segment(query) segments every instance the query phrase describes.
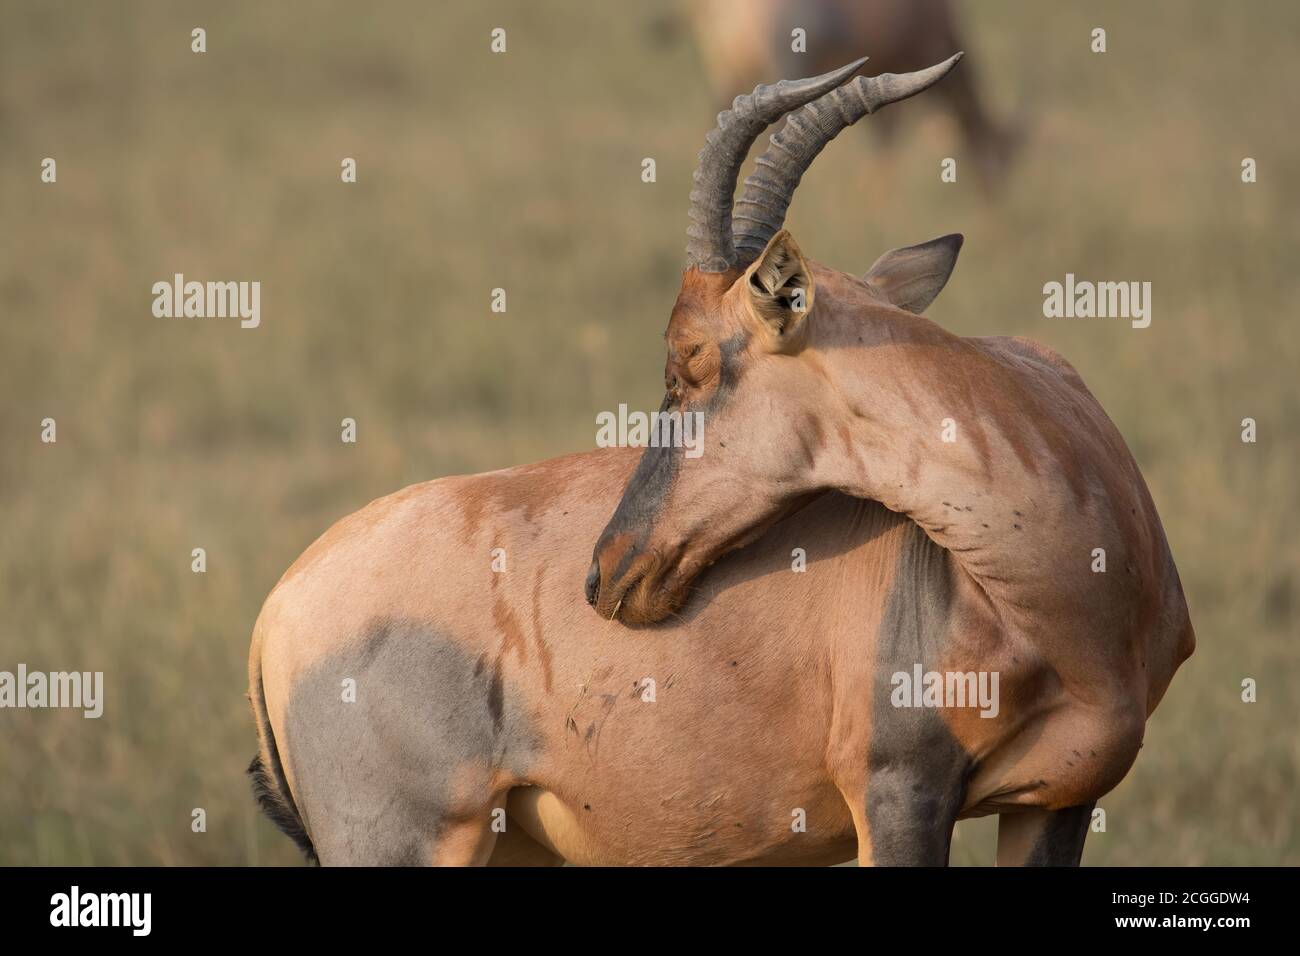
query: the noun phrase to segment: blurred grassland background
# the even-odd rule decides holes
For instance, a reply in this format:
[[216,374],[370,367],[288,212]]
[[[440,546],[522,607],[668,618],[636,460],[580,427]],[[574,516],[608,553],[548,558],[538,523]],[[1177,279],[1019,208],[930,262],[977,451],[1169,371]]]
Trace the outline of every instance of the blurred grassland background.
[[[297,851],[256,812],[243,772],[255,748],[245,696],[247,640],[261,602],[284,569],[330,523],[375,497],[429,477],[502,467],[592,447],[597,410],[659,403],[664,328],[681,273],[690,171],[717,106],[677,5],[582,2],[303,3],[86,3],[2,1],[0,13],[0,668],[104,670],[108,702],[98,722],[68,711],[0,711],[0,864],[261,864],[298,862]],[[1028,334],[1066,354],[1119,425],[1148,479],[1181,571],[1200,644],[1153,718],[1135,769],[1105,801],[1108,831],[1088,839],[1087,864],[1300,863],[1297,478],[1300,137],[1293,120],[1300,73],[1300,7],[1295,4],[989,2],[960,6],[967,60],[997,114],[1028,110],[1032,134],[1001,195],[988,202],[969,176],[940,184],[939,159],[964,154],[954,123],[924,96],[901,105],[901,134],[887,152],[855,129],[832,143],[803,182],[788,221],[807,255],[858,273],[886,249],[960,230],[967,245],[930,317],[961,334]],[[1152,281],[1154,322],[1139,332],[1121,320],[1045,320],[1041,287],[1069,272],[1083,279]],[[262,282],[262,324],[152,318],[150,285],[178,271],[190,278]],[[954,863],[992,862],[992,818],[959,826]],[[508,30],[508,54],[489,54],[489,30]],[[342,157],[358,159],[359,183],[339,183]],[[1107,28],[1109,53],[1089,52],[1091,27]],[[341,418],[358,420],[358,445],[338,441]],[[1240,703],[1242,677],[1259,680],[1259,703]],[[1242,157],[1259,160],[1258,184],[1240,183]],[[508,289],[508,313],[489,312],[489,290]],[[208,53],[190,53],[192,27],[207,28]],[[58,444],[40,444],[40,421],[57,419]],[[1244,416],[1259,421],[1258,444],[1239,441]],[[45,156],[58,160],[58,185],[39,182]],[[207,548],[208,573],[190,572],[191,548]],[[640,181],[642,157],[657,159],[658,183]],[[190,832],[193,807],[207,809],[207,833]]]

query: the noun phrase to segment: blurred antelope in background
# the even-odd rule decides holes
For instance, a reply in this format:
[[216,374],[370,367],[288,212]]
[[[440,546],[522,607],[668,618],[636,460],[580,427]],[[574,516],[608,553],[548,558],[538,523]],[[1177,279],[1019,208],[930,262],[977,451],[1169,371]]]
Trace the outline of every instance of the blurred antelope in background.
[[[749,90],[768,76],[804,76],[825,72],[866,53],[873,73],[901,73],[921,69],[964,47],[951,0],[686,0],[679,7],[690,22],[705,66],[719,102],[728,102],[737,90]],[[988,189],[1000,184],[1018,149],[1023,135],[1019,126],[992,116],[972,72],[966,66],[936,91],[940,101],[957,123],[981,185]],[[895,139],[897,114],[884,114],[872,127],[887,144]],[[803,30],[804,52],[795,52],[793,30]]]

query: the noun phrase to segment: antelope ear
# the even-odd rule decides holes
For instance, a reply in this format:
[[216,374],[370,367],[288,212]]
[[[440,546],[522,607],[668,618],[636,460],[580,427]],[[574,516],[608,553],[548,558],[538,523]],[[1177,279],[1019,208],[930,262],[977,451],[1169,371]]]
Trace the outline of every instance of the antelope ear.
[[807,315],[812,309],[815,290],[810,270],[797,245],[787,230],[782,229],[773,236],[763,251],[742,277],[744,295],[749,311],[768,337],[769,347],[774,351],[790,351],[798,348],[804,337]]
[[955,265],[964,238],[959,234],[949,234],[918,245],[895,249],[882,255],[865,275],[865,281],[893,305],[919,315],[931,304],[945,285]]

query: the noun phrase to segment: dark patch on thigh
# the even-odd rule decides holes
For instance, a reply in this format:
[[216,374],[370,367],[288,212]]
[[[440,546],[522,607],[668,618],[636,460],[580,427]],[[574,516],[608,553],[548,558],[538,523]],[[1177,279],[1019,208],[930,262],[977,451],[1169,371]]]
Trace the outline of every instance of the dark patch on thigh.
[[972,768],[971,758],[952,735],[938,708],[892,706],[893,674],[903,672],[910,676],[918,663],[924,672],[940,669],[944,663],[954,589],[951,557],[916,526],[908,521],[879,630],[873,686],[872,731],[869,748],[866,811],[874,862],[880,865],[946,865],[952,828],[961,805]]
[[[350,647],[319,663],[298,679],[288,702],[282,751],[291,765],[299,807],[323,862],[361,862],[422,857],[435,842],[447,817],[476,811],[479,798],[486,804],[494,770],[522,777],[542,746],[542,739],[496,660],[495,665],[463,643],[422,621],[378,618]],[[356,681],[356,702],[343,701],[343,680]]]

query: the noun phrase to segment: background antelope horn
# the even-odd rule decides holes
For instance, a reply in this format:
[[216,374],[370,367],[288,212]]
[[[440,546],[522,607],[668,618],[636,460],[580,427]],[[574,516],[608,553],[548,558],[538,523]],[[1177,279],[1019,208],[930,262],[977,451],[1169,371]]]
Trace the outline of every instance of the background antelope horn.
[[835,71],[816,77],[794,81],[784,80],[772,85],[758,85],[752,93],[738,96],[730,109],[718,114],[716,127],[707,135],[693,178],[687,250],[688,264],[706,272],[724,272],[736,263],[736,253],[733,243],[731,218],[734,190],[739,171],[751,145],[764,130],[783,115],[838,87],[866,62],[865,56]]
[[943,62],[921,71],[899,75],[887,73],[874,77],[859,77],[830,91],[791,114],[781,129],[772,135],[768,149],[757,159],[755,173],[745,179],[743,193],[736,205],[733,219],[734,247],[742,266],[754,261],[783,224],[795,190],[802,176],[825,145],[844,129],[869,113],[923,91],[944,77],[964,55],[959,52]]

